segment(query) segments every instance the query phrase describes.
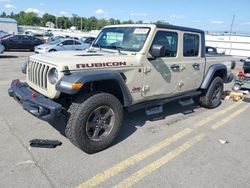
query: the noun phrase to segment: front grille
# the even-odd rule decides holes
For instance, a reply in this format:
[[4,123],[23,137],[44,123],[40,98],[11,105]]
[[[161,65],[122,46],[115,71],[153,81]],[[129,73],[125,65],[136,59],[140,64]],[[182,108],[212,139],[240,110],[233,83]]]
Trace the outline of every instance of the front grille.
[[47,81],[49,69],[50,68],[49,66],[42,63],[30,60],[29,59],[28,68],[28,77],[29,81],[33,83],[39,87],[43,89],[47,90]]

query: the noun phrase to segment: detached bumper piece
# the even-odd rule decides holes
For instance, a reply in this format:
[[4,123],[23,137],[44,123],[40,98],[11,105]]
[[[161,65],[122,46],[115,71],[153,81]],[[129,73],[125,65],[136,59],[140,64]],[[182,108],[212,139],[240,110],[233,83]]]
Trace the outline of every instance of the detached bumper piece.
[[30,146],[33,147],[48,148],[54,148],[58,146],[61,146],[62,144],[63,143],[57,140],[50,140],[36,139],[32,139],[34,140],[30,140]]
[[24,110],[25,110],[32,114],[40,119],[41,119],[48,122],[52,120],[61,113],[62,109],[61,105],[47,98],[31,89],[26,83],[22,83],[18,80],[13,80],[11,84],[11,86],[8,91],[10,97],[12,97],[22,105]]

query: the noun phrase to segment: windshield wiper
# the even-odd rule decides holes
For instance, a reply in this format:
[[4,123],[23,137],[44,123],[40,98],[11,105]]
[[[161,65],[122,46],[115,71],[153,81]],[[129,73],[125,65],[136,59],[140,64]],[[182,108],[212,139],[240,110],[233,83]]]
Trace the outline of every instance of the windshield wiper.
[[96,44],[98,47],[101,52],[102,50],[102,48],[103,46],[99,44]]
[[117,49],[119,54],[122,52],[120,51],[124,49],[123,48],[119,46],[111,45],[112,48]]

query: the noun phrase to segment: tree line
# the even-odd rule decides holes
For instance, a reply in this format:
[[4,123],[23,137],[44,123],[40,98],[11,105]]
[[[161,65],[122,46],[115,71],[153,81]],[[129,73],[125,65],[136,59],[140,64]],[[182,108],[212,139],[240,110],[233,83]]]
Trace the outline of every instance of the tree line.
[[[55,28],[67,29],[73,26],[80,30],[84,30],[88,31],[93,30],[98,30],[102,28],[107,25],[124,24],[143,23],[143,21],[137,21],[135,22],[131,20],[123,21],[116,19],[112,18],[108,19],[97,19],[97,18],[93,16],[88,18],[84,17],[81,17],[75,14],[72,15],[72,17],[61,16],[57,17],[54,15],[47,13],[43,14],[41,17],[37,14],[33,12],[26,12],[22,11],[18,13],[10,13],[9,15],[4,12],[0,13],[0,17],[11,18],[15,19],[18,23],[18,25],[39,26],[46,26],[47,21],[48,22],[52,22],[55,26]],[[163,24],[161,23],[167,24],[167,22],[159,20],[153,23]]]

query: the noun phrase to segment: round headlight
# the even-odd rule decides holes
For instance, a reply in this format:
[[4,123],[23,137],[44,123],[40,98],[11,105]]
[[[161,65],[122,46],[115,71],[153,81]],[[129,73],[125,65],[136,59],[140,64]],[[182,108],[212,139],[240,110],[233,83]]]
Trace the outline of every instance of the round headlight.
[[51,68],[48,75],[49,81],[51,84],[55,84],[58,80],[58,70],[56,68],[52,68],[52,70]]

